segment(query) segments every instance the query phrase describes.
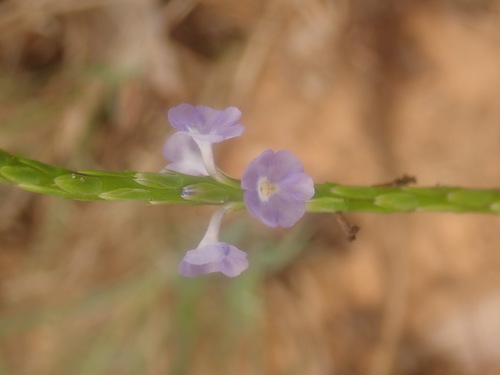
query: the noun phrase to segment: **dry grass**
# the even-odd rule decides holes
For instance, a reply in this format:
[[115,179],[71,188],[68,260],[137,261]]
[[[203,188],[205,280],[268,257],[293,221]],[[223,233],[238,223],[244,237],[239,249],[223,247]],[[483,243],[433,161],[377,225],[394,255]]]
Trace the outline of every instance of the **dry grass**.
[[[500,92],[500,2],[455,0],[404,1],[248,0],[129,0],[61,1],[4,0],[0,2],[0,147],[29,157],[74,168],[155,171],[165,166],[160,149],[169,132],[164,110],[182,101],[217,106],[237,105],[243,110],[246,133],[216,150],[223,169],[237,177],[249,161],[265,148],[293,150],[318,182],[329,180],[350,184],[375,184],[393,179],[404,173],[415,174],[422,185],[500,186],[500,108],[497,103]],[[148,207],[138,203],[74,202],[34,195],[3,184],[0,188],[0,374],[312,374],[409,374],[497,374],[500,370],[499,346],[500,222],[495,216],[436,214],[389,215],[357,214],[348,217],[362,228],[357,241],[349,245],[330,215],[308,215],[298,227],[285,231],[267,229],[243,215],[230,216],[223,227],[224,235],[251,253],[252,268],[237,281],[214,277],[186,281],[176,276],[176,264],[185,249],[196,246],[212,208]]]

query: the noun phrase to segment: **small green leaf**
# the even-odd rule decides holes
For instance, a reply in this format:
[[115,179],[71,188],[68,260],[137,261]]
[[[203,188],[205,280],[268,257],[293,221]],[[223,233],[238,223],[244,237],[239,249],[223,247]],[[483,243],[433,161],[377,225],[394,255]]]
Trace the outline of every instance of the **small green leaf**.
[[81,174],[75,172],[75,173],[68,174],[57,177],[54,181],[60,188],[69,193],[75,199],[81,199],[85,200],[90,199],[98,199],[98,195],[103,192],[102,188],[102,184],[99,178],[92,176],[85,175]]
[[495,213],[500,213],[500,202],[496,202],[492,204],[490,208],[491,208],[491,210]]
[[0,174],[8,180],[17,184],[21,184],[29,186],[32,185],[43,185],[52,184],[53,180],[48,176],[31,168],[22,166],[6,166],[0,168]]
[[19,158],[19,161],[25,165],[26,165],[33,168],[33,169],[38,170],[44,173],[45,175],[50,176],[53,178],[62,174],[71,173],[71,171],[57,166],[50,165],[33,160],[24,158]]
[[135,175],[136,173],[137,172],[129,171],[111,172],[107,171],[93,170],[92,170],[85,169],[81,170],[76,171],[81,174],[100,177],[112,177],[127,178]]
[[199,183],[186,186],[182,189],[182,198],[185,200],[197,203],[214,204],[222,204],[228,200],[228,193],[225,189],[213,184],[209,183]]
[[161,173],[145,172],[141,172],[136,174],[135,172],[134,179],[137,183],[147,187],[158,188],[179,188],[183,186],[183,179],[182,175],[172,172]]
[[483,207],[490,204],[492,200],[492,195],[488,190],[483,191],[475,190],[458,190],[448,194],[447,199],[451,202],[467,206],[474,207]]
[[414,210],[419,207],[419,201],[414,195],[406,193],[390,193],[388,194],[384,194],[376,197],[375,202],[376,205],[381,207],[403,211],[409,211]]
[[138,200],[141,201],[152,201],[151,193],[147,190],[143,189],[127,188],[121,188],[114,190],[110,191],[99,194],[99,197],[105,200],[116,201]]
[[14,160],[14,157],[6,152],[2,150],[0,150],[0,165],[5,166],[10,165],[12,160]]
[[61,198],[70,198],[69,194],[66,192],[56,187],[52,187],[37,185],[27,185],[19,184],[18,186],[23,189],[31,192],[44,194],[48,194],[60,197]]
[[323,198],[315,198],[310,200],[306,202],[307,212],[341,212],[346,211],[347,206],[346,204],[346,200],[342,198],[330,198],[327,197]]

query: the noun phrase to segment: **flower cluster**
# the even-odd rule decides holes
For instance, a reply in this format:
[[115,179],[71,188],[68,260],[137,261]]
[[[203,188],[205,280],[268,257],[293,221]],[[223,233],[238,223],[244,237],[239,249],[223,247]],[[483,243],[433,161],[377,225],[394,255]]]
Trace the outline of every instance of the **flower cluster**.
[[[241,187],[244,191],[243,199],[248,212],[267,226],[288,228],[294,225],[306,212],[306,201],[314,196],[314,184],[310,176],[305,173],[301,161],[289,151],[285,150],[278,151],[266,150],[253,160],[244,171],[241,182]],[[218,182],[234,186],[234,182],[216,167],[213,154],[213,144],[239,136],[244,130],[244,126],[238,123],[241,113],[236,107],[229,107],[224,110],[216,110],[206,106],[198,105],[182,104],[169,110],[168,119],[173,128],[178,130],[165,143],[163,151],[165,158],[171,162],[164,169],[192,175],[210,176]],[[229,203],[215,212],[210,222],[206,233],[196,249],[188,251],[180,263],[178,270],[181,275],[191,277],[214,272],[220,272],[230,277],[237,276],[248,267],[247,254],[234,246],[218,240],[221,222],[225,213],[232,209]]]

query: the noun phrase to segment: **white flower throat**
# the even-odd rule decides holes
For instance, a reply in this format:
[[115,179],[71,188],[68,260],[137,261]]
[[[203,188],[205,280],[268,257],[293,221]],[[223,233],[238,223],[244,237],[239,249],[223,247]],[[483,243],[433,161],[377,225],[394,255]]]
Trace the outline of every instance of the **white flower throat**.
[[271,196],[277,192],[278,188],[279,187],[275,185],[271,183],[270,183],[266,177],[260,177],[257,184],[258,189],[259,199],[262,201],[267,202]]

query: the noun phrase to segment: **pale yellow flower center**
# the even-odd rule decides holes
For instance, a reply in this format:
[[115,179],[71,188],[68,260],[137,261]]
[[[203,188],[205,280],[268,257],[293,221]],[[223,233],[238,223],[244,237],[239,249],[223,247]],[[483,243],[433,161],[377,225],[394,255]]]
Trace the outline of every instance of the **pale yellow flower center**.
[[265,177],[261,177],[258,182],[258,192],[260,200],[266,202],[278,189],[278,187],[270,183]]

